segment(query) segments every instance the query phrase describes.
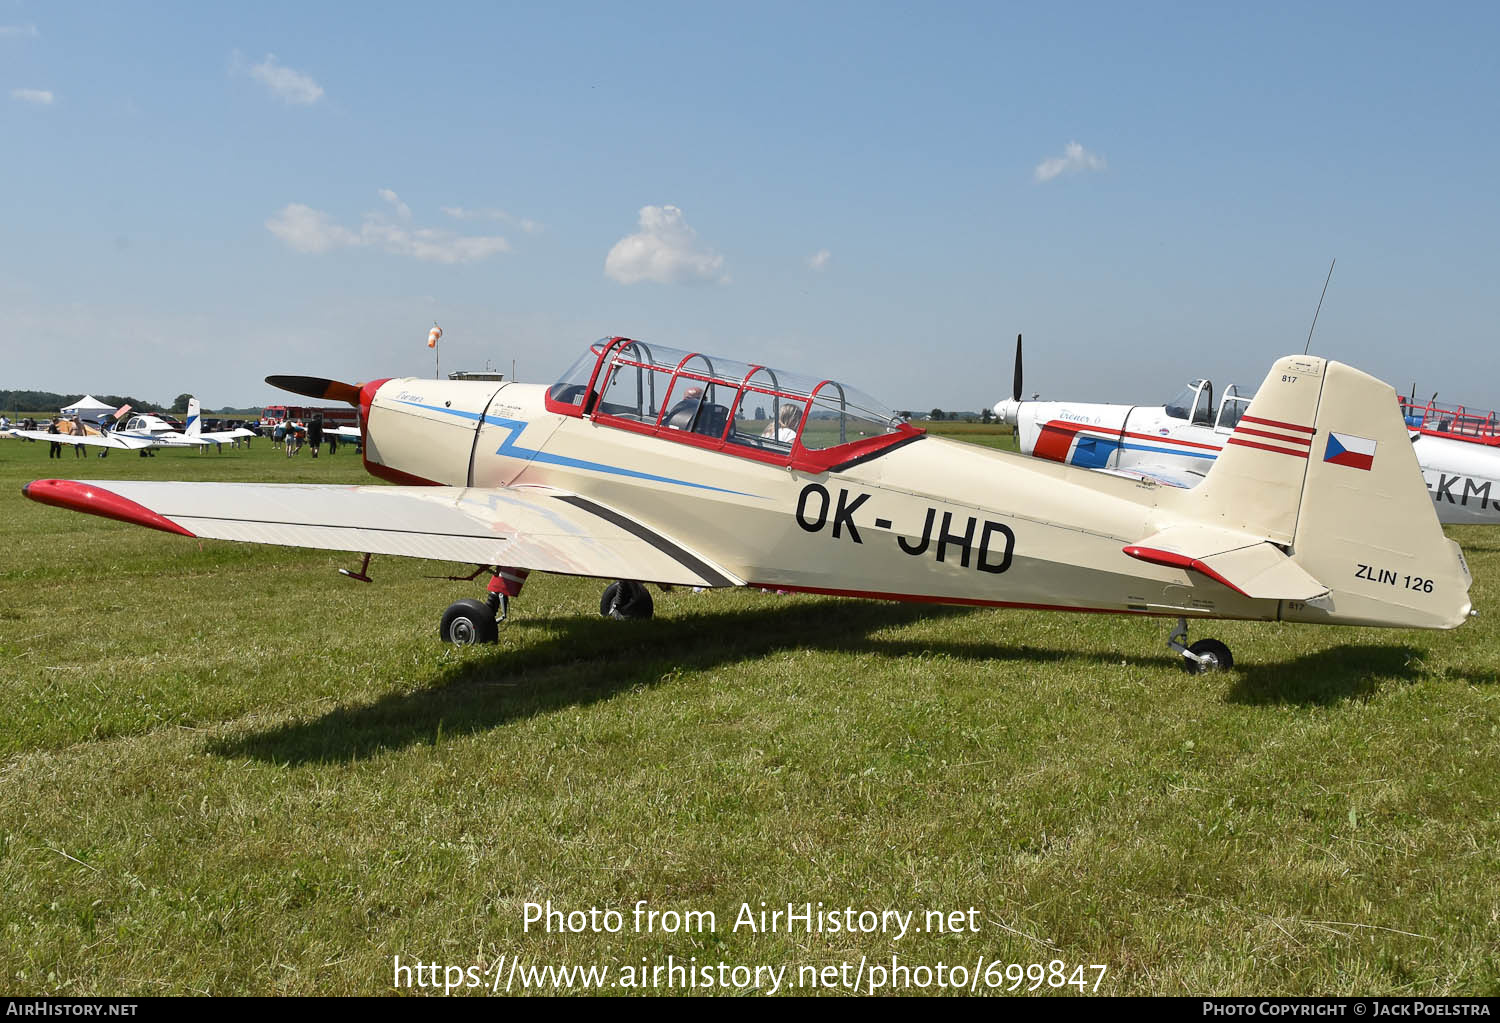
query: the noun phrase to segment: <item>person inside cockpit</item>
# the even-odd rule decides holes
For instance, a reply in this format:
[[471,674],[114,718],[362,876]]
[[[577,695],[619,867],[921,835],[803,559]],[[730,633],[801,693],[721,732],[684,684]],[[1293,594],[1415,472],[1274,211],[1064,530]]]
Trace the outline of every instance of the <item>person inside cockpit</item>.
[[662,423],[669,428],[681,430],[691,430],[702,398],[703,390],[701,386],[693,385],[685,389],[683,399],[675,404],[664,418]]
[[778,422],[774,424],[768,424],[762,434],[763,437],[772,438],[782,443],[791,444],[797,437],[797,427],[801,418],[801,409],[796,405],[789,403],[782,403],[778,415]]

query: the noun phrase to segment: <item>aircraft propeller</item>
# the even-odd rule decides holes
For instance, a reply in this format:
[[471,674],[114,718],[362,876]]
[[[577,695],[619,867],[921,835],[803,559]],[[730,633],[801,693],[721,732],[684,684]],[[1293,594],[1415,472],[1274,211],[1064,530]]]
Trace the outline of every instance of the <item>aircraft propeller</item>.
[[323,378],[295,375],[272,375],[265,378],[265,382],[275,387],[308,397],[325,400],[343,401],[357,408],[360,403],[360,386]]
[[[1018,409],[1022,398],[1023,374],[1022,341],[1022,334],[1018,333],[1016,345],[1012,394],[1012,398]],[[1019,420],[1017,420],[1012,427],[1012,435],[1013,445],[1016,451],[1020,453],[1019,432]]]
[[1018,333],[1016,345],[1012,395],[1012,399],[1017,402],[1021,402],[1023,379],[1022,346],[1022,335]]

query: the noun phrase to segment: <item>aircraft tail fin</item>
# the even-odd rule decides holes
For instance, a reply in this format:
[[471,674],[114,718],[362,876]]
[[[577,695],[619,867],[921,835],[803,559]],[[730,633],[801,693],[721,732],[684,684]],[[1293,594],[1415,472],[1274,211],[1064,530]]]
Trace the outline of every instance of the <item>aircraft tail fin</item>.
[[200,403],[196,397],[190,397],[188,404],[187,418],[185,431],[185,435],[189,437],[198,437],[201,433]]
[[1205,480],[1192,494],[1200,521],[1261,537],[1286,549],[1301,568],[1331,589],[1331,597],[1314,605],[1290,604],[1288,618],[1382,625],[1454,628],[1469,615],[1468,573],[1457,547],[1443,535],[1392,387],[1347,365],[1307,356],[1291,356],[1277,361]]

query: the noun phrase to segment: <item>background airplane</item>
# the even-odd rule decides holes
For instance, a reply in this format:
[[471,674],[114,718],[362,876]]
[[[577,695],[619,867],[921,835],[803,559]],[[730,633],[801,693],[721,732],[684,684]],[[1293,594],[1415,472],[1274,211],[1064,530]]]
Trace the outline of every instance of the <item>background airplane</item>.
[[[395,486],[350,486],[37,480],[23,490],[32,500],[184,535],[365,553],[364,579],[372,553],[464,562],[492,572],[491,596],[517,597],[530,570],[614,579],[600,605],[611,617],[648,617],[652,601],[642,582],[710,587],[753,586],[892,600],[1177,617],[1168,643],[1189,671],[1229,667],[1233,655],[1216,639],[1186,644],[1188,618],[1216,618],[1426,628],[1456,628],[1470,613],[1468,570],[1458,546],[1444,537],[1423,487],[1392,388],[1348,366],[1300,355],[1277,362],[1244,418],[1278,424],[1278,442],[1225,448],[1202,486],[1183,491],[928,436],[873,399],[839,382],[617,338],[597,342],[554,386],[406,378],[354,385],[306,377],[270,377],[268,382],[313,397],[347,401],[361,409],[366,469]],[[465,599],[447,608],[439,632],[452,643],[495,640],[495,607]],[[1379,450],[1354,464],[1321,442],[1327,436]]]
[[[1021,342],[1018,337],[1012,396],[993,406],[997,420],[1015,427],[1018,451],[1043,459],[1188,488],[1201,483],[1227,445],[1275,440],[1265,435],[1267,424],[1245,420],[1253,394],[1242,394],[1233,384],[1216,397],[1211,380],[1195,379],[1163,406],[1022,400]],[[1460,408],[1402,398],[1400,404],[1428,490],[1443,524],[1500,524],[1500,428],[1494,412],[1474,414]]]
[[[200,404],[197,398],[190,398],[185,431],[179,432],[159,417],[148,413],[134,413],[113,429],[102,425],[100,434],[54,434],[44,430],[12,430],[9,434],[18,437],[100,449],[103,453],[113,449],[140,451],[144,455],[163,447],[199,447],[229,443],[239,438],[256,436],[251,430],[243,429],[205,433],[201,428]],[[115,415],[121,419],[128,410],[127,406]]]

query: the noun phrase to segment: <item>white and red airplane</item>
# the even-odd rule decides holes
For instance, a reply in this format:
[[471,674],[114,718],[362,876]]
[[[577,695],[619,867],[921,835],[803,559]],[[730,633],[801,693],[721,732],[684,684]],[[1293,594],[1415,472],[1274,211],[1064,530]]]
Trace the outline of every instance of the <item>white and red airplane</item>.
[[[1203,481],[1227,444],[1265,442],[1264,425],[1246,416],[1253,397],[1230,386],[1215,400],[1214,384],[1206,379],[1194,380],[1164,406],[1025,400],[1021,398],[1020,338],[1012,397],[993,406],[998,421],[1015,427],[1018,450],[1039,458],[1181,487],[1192,487]],[[1500,524],[1500,428],[1494,412],[1475,414],[1464,409],[1400,398],[1399,402],[1430,495],[1443,524]],[[1352,465],[1367,454],[1357,445],[1343,454]]]
[[[267,377],[275,386],[361,408],[366,469],[394,486],[37,480],[23,489],[32,500],[189,536],[359,552],[366,560],[354,577],[365,579],[371,553],[468,563],[492,574],[489,604],[459,600],[441,616],[440,635],[457,643],[493,641],[505,598],[517,596],[529,570],[612,579],[600,611],[613,617],[649,617],[652,599],[642,583],[712,587],[747,586],[892,600],[1177,617],[1169,642],[1190,672],[1231,666],[1231,651],[1215,639],[1185,645],[1188,619],[1215,618],[1443,629],[1460,626],[1470,614],[1469,573],[1458,545],[1443,537],[1390,387],[1350,367],[1309,356],[1277,361],[1247,414],[1274,436],[1224,450],[1201,486],[1183,491],[928,436],[864,394],[837,382],[613,337],[595,343],[555,385],[394,378],[355,385],[304,377]],[[1375,452],[1357,463],[1324,454],[1333,436]]]

